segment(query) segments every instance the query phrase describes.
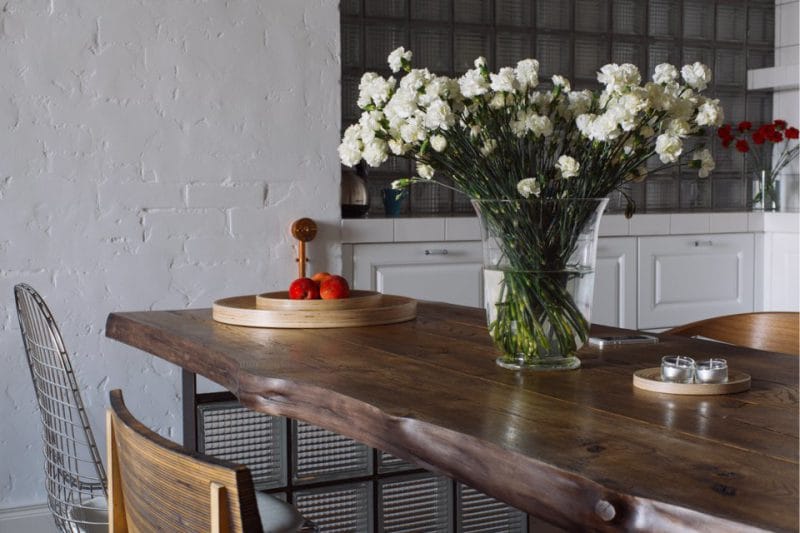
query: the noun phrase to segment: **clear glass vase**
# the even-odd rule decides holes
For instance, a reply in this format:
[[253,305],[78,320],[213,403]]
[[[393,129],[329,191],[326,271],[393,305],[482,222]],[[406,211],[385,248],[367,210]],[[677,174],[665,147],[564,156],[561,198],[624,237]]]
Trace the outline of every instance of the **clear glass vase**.
[[528,200],[472,200],[481,223],[484,258],[484,298],[489,332],[495,344],[503,354],[496,362],[501,366],[513,369],[548,370],[563,370],[579,368],[580,361],[575,354],[588,339],[594,286],[596,251],[599,223],[608,199]]

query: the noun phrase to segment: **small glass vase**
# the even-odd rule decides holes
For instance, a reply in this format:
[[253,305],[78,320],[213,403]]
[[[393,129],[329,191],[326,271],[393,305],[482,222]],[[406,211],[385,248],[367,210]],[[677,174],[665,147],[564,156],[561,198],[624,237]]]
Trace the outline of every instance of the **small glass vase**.
[[753,187],[753,196],[752,207],[755,210],[772,211],[778,211],[780,208],[779,195],[779,189],[777,180],[767,175],[767,171],[761,171],[760,175],[752,181]]
[[565,370],[578,368],[581,362],[575,355],[588,338],[593,297],[596,252],[599,223],[608,201],[603,199],[568,199],[472,200],[481,224],[484,259],[484,297],[489,333],[503,355],[496,362],[504,368],[536,370]]

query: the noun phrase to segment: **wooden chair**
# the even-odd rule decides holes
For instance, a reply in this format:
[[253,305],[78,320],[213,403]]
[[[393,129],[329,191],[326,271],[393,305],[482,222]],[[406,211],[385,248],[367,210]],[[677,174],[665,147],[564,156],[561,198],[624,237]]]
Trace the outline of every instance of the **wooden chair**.
[[107,412],[108,488],[110,532],[139,532],[162,531],[195,533],[202,531],[240,533],[259,531],[280,532],[314,531],[314,526],[305,521],[293,506],[269,495],[255,492],[250,472],[246,467],[187,450],[151,431],[133,417],[126,407],[120,389],[110,392],[110,407]]
[[667,334],[689,337],[699,336],[735,345],[768,351],[791,354],[800,355],[800,313],[792,312],[759,312],[721,316],[699,321],[682,326],[677,327],[665,332]]

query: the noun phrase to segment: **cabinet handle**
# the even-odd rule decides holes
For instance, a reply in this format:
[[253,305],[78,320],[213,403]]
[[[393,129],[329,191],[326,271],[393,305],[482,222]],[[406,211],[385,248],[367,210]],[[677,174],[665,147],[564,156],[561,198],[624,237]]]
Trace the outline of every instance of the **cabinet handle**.
[[449,253],[447,249],[427,249],[423,252],[426,256],[431,255],[448,255],[448,252]]
[[697,241],[693,241],[693,246],[696,247],[709,247],[713,246],[713,241],[711,240],[705,240],[701,241],[699,240],[695,240]]

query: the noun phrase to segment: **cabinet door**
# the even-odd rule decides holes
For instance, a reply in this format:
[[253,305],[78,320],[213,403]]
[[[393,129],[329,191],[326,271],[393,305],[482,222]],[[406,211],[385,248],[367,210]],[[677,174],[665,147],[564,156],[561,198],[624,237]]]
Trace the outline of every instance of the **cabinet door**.
[[423,300],[430,300],[476,307],[482,306],[482,253],[480,241],[470,242],[438,242],[353,245],[352,265],[354,289],[375,290],[385,293],[401,295]]
[[671,327],[714,316],[753,311],[754,238],[752,234],[723,234],[640,238],[638,260],[639,285],[638,304],[638,327],[642,329]]
[[594,294],[591,322],[595,324],[636,329],[636,274],[635,270],[636,242],[634,237],[624,237],[622,238],[600,238],[598,242]]

